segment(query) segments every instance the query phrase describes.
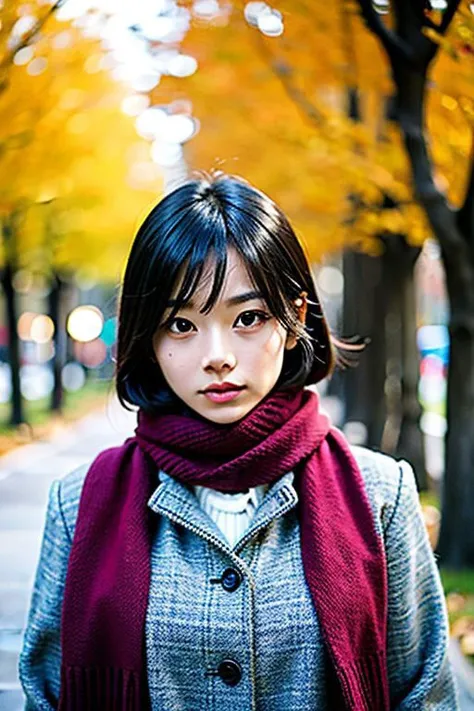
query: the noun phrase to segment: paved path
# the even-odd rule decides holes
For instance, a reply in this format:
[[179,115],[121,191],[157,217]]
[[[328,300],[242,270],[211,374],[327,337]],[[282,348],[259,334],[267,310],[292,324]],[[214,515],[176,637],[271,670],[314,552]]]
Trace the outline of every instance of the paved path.
[[59,431],[48,441],[23,446],[0,459],[0,711],[16,711],[22,708],[22,696],[17,675],[18,654],[21,647],[23,629],[29,604],[40,547],[49,488],[53,480],[60,478],[76,467],[90,460],[102,449],[122,442],[124,438],[132,434],[136,423],[136,416],[123,410],[114,399],[110,399],[104,408]]
[[[74,468],[88,461],[104,448],[118,444],[133,433],[136,422],[136,416],[123,410],[114,399],[110,399],[103,410],[92,414],[58,432],[48,441],[24,446],[0,459],[0,711],[21,711],[23,704],[17,673],[18,655],[21,647],[22,635],[40,549],[48,491],[53,480],[62,477]],[[461,690],[462,711],[474,711],[474,686],[468,672],[453,648],[452,657],[458,670]]]

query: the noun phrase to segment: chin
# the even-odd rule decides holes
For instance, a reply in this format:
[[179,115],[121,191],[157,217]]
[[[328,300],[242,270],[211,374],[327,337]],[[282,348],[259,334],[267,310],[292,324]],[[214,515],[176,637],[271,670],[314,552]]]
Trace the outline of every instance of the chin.
[[217,409],[213,412],[207,412],[205,413],[201,412],[200,414],[207,419],[218,424],[231,424],[236,422],[243,418],[250,410],[247,408],[237,408],[232,412],[230,407],[229,411],[225,412],[223,407],[220,413]]

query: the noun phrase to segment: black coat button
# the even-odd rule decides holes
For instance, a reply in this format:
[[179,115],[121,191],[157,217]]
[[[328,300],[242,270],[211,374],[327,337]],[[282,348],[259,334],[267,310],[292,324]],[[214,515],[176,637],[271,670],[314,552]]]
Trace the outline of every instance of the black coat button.
[[235,591],[240,585],[242,581],[242,577],[240,572],[236,569],[232,568],[226,568],[222,574],[221,583],[223,587],[226,591],[231,592]]
[[224,683],[229,686],[234,686],[238,684],[241,679],[242,675],[242,670],[239,664],[233,660],[229,659],[224,659],[220,664],[218,668],[218,674]]

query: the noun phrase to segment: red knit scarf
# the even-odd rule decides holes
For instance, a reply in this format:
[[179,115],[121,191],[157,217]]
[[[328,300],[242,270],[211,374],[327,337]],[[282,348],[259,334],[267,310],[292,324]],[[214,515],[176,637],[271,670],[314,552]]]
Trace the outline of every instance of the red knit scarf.
[[139,411],[137,432],[120,446],[101,452],[90,467],[83,487],[66,580],[62,619],[62,654],[60,711],[141,711],[149,706],[145,652],[145,620],[150,580],[150,552],[154,514],[146,503],[156,487],[157,477],[149,462],[185,484],[201,485],[228,492],[272,483],[293,469],[299,497],[301,544],[305,577],[319,619],[341,699],[336,708],[358,711],[388,711],[389,699],[386,657],[387,575],[383,545],[374,528],[373,518],[359,469],[343,436],[329,424],[327,417],[319,412],[317,395],[307,390],[292,392],[274,391],[243,419],[231,425],[218,425],[195,415],[169,415],[151,416]]

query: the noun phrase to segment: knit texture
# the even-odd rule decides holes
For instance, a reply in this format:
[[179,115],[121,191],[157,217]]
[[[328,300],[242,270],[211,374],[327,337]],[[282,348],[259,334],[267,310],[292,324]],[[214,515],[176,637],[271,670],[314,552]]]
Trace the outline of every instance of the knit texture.
[[245,493],[232,494],[219,492],[208,487],[197,486],[193,487],[195,496],[201,507],[216,524],[225,536],[232,548],[245,532],[256,510],[261,503],[269,486],[265,485],[258,487],[253,487]]
[[[306,390],[293,393],[276,392],[262,401],[247,417],[233,425],[222,426],[197,418],[175,415],[152,417],[140,411],[136,435],[121,446],[101,453],[91,466],[84,485],[66,581],[62,632],[63,666],[60,709],[76,708],[82,699],[102,698],[86,708],[135,709],[146,708],[143,649],[143,628],[150,574],[150,527],[145,509],[152,484],[147,459],[185,483],[230,491],[272,483],[289,470],[296,470],[301,501],[301,546],[306,579],[319,616],[345,708],[372,711],[388,708],[388,687],[386,663],[386,566],[381,542],[375,531],[371,512],[359,470],[344,438],[319,411],[317,395]],[[113,668],[113,693],[102,693]],[[93,698],[90,693],[90,679],[94,679]],[[72,668],[81,669],[81,673],[71,673]]]

